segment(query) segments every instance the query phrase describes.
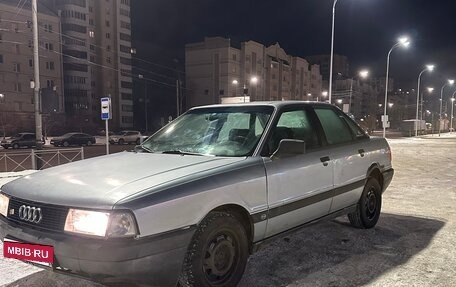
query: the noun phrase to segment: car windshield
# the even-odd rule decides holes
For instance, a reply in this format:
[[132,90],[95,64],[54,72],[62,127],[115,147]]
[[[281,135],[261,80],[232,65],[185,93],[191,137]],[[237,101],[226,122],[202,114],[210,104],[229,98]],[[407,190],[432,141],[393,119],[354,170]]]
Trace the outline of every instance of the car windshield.
[[195,109],[188,112],[169,124],[145,141],[142,146],[147,150],[151,152],[186,154],[194,154],[218,156],[239,157],[251,155],[256,147],[261,136],[273,111],[273,107],[263,106],[245,106],[243,107],[227,107]]
[[121,131],[119,132],[118,132],[114,135],[124,135],[128,132],[126,131]]

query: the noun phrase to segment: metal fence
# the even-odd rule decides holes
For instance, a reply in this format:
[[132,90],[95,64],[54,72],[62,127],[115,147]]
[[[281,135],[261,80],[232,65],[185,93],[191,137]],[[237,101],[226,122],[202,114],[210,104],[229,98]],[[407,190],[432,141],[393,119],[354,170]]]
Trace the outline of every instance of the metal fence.
[[14,172],[33,169],[34,170],[40,170],[59,165],[75,161],[84,159],[84,148],[65,149],[33,150],[29,152],[6,153],[0,154],[0,172]]

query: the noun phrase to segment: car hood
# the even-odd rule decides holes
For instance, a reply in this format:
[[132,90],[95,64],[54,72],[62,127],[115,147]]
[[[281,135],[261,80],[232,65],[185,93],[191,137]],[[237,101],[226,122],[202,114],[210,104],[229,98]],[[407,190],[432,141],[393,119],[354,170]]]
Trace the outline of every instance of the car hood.
[[205,156],[123,152],[115,154],[79,161],[51,168],[25,176],[8,183],[2,187],[2,191],[11,196],[38,202],[74,207],[102,209],[111,209],[120,200],[124,198],[146,190],[152,190],[161,185],[186,177],[192,177],[199,173],[244,160],[246,158],[229,158]]
[[3,139],[2,138],[2,142],[13,142],[11,141],[16,140],[20,138],[12,137],[7,137]]

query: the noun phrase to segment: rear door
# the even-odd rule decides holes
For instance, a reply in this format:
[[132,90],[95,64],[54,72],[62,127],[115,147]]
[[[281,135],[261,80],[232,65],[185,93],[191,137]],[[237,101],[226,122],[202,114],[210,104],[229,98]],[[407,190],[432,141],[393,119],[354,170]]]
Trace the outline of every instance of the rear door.
[[366,145],[370,139],[360,130],[361,135],[355,135],[349,124],[350,119],[339,110],[331,106],[316,106],[315,112],[322,126],[326,140],[326,144],[330,153],[330,157],[334,162],[334,196],[330,212],[335,212],[357,203],[362,193],[369,164],[366,154]]
[[[268,237],[300,225],[328,214],[331,202],[333,183],[333,164],[329,157],[328,151],[321,150],[321,141],[315,126],[316,120],[314,115],[304,107],[297,107],[281,112],[277,122],[272,128],[262,152],[266,168],[268,189],[268,201],[269,209],[266,236]],[[270,158],[282,139],[291,139],[304,140],[306,144],[306,154],[280,158]]]

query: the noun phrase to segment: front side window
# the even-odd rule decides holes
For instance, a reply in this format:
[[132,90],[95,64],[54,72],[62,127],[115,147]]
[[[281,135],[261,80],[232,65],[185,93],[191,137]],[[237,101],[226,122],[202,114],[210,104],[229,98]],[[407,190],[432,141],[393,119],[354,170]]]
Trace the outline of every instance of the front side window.
[[186,153],[219,156],[228,156],[239,157],[251,155],[255,149],[273,111],[273,107],[261,106],[255,107],[231,107],[209,108],[191,110],[146,140],[142,146],[150,152],[175,153],[179,152]]
[[337,114],[335,110],[331,108],[327,107],[315,107],[315,111],[325,133],[327,142],[331,145],[335,144],[339,144],[349,142],[353,140],[352,133],[346,123],[342,115]]
[[307,111],[303,109],[298,109],[300,110],[286,111],[281,114],[277,124],[273,129],[267,141],[264,154],[271,155],[276,151],[281,140],[286,139],[303,140],[306,145],[306,149],[311,149],[319,147],[319,140],[315,129],[312,124]]

